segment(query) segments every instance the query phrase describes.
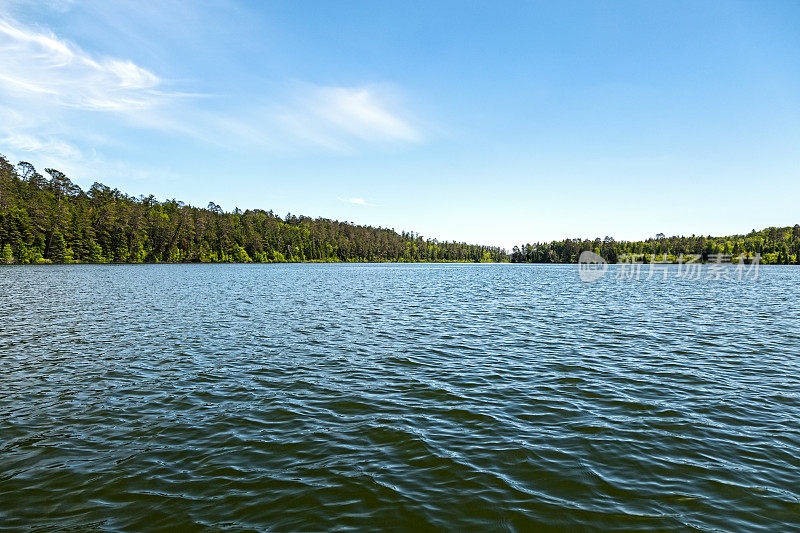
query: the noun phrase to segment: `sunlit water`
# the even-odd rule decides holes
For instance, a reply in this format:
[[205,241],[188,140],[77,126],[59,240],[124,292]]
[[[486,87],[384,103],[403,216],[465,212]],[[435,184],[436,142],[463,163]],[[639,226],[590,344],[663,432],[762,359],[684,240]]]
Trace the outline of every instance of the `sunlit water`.
[[187,528],[215,530],[448,529],[456,530],[607,529],[787,530],[800,525],[800,268],[761,267],[758,280],[616,280],[614,266],[601,282],[581,283],[575,267],[528,265],[305,265],[190,265],[2,267],[0,277],[0,526],[15,529],[113,530]]

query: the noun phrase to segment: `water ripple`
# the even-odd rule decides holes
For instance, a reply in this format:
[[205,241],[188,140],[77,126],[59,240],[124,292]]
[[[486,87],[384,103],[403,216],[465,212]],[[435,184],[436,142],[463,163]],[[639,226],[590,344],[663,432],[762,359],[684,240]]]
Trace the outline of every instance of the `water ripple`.
[[0,275],[0,529],[95,530],[167,530],[185,528],[214,531],[379,530],[609,530],[800,530],[800,308],[800,268],[763,266],[758,281],[617,280],[613,273],[595,284],[581,284],[573,267],[534,265],[309,265],[187,265],[2,267]]

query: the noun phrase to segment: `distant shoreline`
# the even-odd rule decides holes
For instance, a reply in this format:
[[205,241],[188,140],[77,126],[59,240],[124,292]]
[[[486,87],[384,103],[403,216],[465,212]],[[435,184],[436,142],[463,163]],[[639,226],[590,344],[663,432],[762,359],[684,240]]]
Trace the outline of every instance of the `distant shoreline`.
[[48,167],[49,180],[24,161],[15,166],[0,155],[0,264],[139,264],[412,263],[486,263],[577,264],[582,253],[591,252],[609,264],[624,263],[627,257],[636,257],[635,262],[685,263],[713,263],[717,257],[736,258],[743,256],[748,264],[758,255],[760,264],[800,264],[800,225],[767,228],[744,235],[668,237],[661,233],[645,241],[618,241],[609,236],[592,240],[579,238],[520,244],[509,253],[500,247],[424,238],[416,233],[333,220],[288,214],[284,217],[262,209],[226,212],[212,202],[204,209],[175,200],[159,201],[153,196],[135,198],[96,182],[85,192],[60,171]]

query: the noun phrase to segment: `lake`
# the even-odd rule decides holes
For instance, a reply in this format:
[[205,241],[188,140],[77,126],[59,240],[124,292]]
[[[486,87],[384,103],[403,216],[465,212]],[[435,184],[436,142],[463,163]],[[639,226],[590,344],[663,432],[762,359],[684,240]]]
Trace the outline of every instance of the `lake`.
[[800,267],[761,267],[757,279],[683,279],[670,272],[668,279],[620,279],[615,264],[601,280],[585,284],[571,265],[367,264],[279,264],[273,265],[90,265],[1,267],[0,277],[0,527],[81,530],[197,529],[202,530],[479,530],[584,529],[779,530],[800,528]]

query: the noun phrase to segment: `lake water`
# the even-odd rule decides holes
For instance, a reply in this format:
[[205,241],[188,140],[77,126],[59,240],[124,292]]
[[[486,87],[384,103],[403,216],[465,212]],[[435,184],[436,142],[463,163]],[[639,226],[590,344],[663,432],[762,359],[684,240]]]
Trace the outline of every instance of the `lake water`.
[[449,529],[454,530],[606,529],[785,530],[800,527],[800,268],[762,266],[757,280],[616,279],[614,265],[602,281],[582,283],[574,266],[514,265],[89,265],[0,267],[0,527],[76,530],[150,530],[177,527],[213,530]]

